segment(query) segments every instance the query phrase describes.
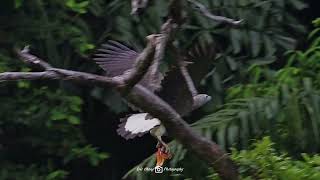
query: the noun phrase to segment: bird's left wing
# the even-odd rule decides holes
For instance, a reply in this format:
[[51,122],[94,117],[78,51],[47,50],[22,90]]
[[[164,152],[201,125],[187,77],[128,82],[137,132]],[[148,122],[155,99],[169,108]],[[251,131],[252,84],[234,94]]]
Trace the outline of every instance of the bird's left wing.
[[104,70],[106,71],[107,75],[112,77],[121,75],[122,74],[126,71],[132,69],[139,54],[139,53],[132,49],[118,42],[109,40],[108,43],[102,45],[102,46],[95,55],[94,61]]
[[[121,75],[126,72],[130,71],[134,66],[140,53],[132,49],[121,43],[114,41],[109,40],[108,43],[103,44],[102,46],[95,55],[94,60],[100,67],[106,71],[107,75],[112,77]],[[152,75],[150,67],[149,69],[139,83],[141,85],[153,92],[159,89],[162,78],[162,74],[158,71]],[[156,78],[152,77],[152,76],[156,76]],[[155,78],[157,81],[154,81]]]

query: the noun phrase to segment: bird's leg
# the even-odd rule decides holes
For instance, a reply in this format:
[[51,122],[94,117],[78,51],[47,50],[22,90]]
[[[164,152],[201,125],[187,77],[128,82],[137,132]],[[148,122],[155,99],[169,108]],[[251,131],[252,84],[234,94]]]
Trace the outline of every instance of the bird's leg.
[[171,158],[172,156],[170,152],[170,149],[168,145],[162,140],[162,136],[164,135],[166,131],[164,126],[162,124],[150,130],[150,134],[157,139],[157,147],[156,145],[157,150],[156,157],[157,161],[156,165],[158,166],[162,166],[165,161],[166,160]]
[[162,140],[162,136],[164,135],[166,131],[164,126],[161,124],[160,126],[154,127],[154,128],[150,130],[150,134],[156,138],[158,142],[156,148],[158,148],[163,146],[165,148],[165,152],[170,152],[169,146]]
[[160,148],[164,147],[165,148],[164,152],[166,153],[170,153],[170,149],[168,145],[162,140],[161,136],[156,136],[156,137],[158,141],[156,147],[156,148]]

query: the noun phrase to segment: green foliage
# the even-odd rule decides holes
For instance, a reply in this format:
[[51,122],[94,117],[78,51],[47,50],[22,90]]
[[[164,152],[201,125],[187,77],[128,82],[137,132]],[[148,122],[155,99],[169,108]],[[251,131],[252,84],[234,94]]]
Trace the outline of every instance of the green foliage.
[[[60,108],[56,108],[50,112],[50,119],[54,121],[57,121],[66,120],[71,124],[77,125],[80,124],[80,119],[75,115],[78,113],[80,113],[81,109],[82,101],[79,97],[75,96],[64,97],[64,102],[61,102],[61,106],[58,107]],[[54,97],[54,95],[49,95],[49,97]],[[55,94],[58,95],[60,94]]]
[[211,138],[216,138],[219,143],[224,147],[229,147],[232,145],[237,145],[241,147],[246,147],[251,138],[258,137],[264,134],[270,135],[277,143],[288,149],[291,153],[297,151],[317,152],[320,148],[319,139],[319,132],[320,124],[318,116],[320,112],[319,76],[314,73],[320,71],[319,60],[319,42],[319,37],[313,39],[309,48],[304,51],[291,51],[287,53],[288,62],[286,66],[278,70],[273,70],[265,66],[260,66],[254,65],[249,68],[247,76],[251,83],[234,86],[228,89],[226,99],[227,103],[220,107],[218,111],[200,120],[194,124],[194,128],[207,129],[211,132]]
[[75,0],[67,0],[66,2],[66,6],[72,10],[78,13],[83,14],[87,12],[87,9],[90,2],[88,1],[75,2],[77,1]]
[[23,0],[15,0],[15,8],[18,8],[22,6]]
[[62,180],[66,178],[68,174],[68,172],[61,170],[56,170],[58,171],[54,171],[50,173],[46,176],[45,180]]
[[[215,1],[202,1],[212,13],[236,19],[243,19],[245,23],[241,27],[229,28],[206,18],[193,9],[189,9],[188,12],[191,20],[184,30],[185,34],[182,35],[182,43],[187,47],[193,44],[195,40],[206,41],[215,45],[218,53],[215,59],[215,68],[207,79],[206,84],[209,88],[210,95],[216,100],[215,105],[222,105],[226,94],[223,90],[227,85],[229,87],[245,80],[245,75],[248,67],[252,65],[265,65],[276,61],[276,56],[284,52],[295,48],[296,41],[293,37],[294,34],[301,34],[305,33],[305,29],[291,13],[291,11],[305,8],[306,4],[299,0],[289,1],[270,0],[261,2],[261,1],[244,0],[240,1],[232,0],[228,1],[219,0]],[[288,28],[293,32],[287,32]],[[285,11],[290,13],[280,13]]]
[[87,146],[80,148],[74,148],[72,149],[70,154],[64,158],[64,163],[68,163],[70,161],[74,159],[80,158],[84,158],[88,159],[91,165],[94,166],[98,166],[99,162],[103,160],[108,158],[110,156],[106,153],[99,153],[97,152],[97,148],[92,147],[91,145],[87,145]]
[[[69,171],[67,167],[75,161],[83,161],[95,167],[108,156],[88,143],[84,136],[81,128],[83,108],[83,98],[79,96],[81,88],[66,84],[46,81],[34,83],[26,81],[20,81],[16,83],[0,83],[0,133],[1,145],[0,162],[2,179],[47,179],[53,180],[66,179]],[[2,49],[0,51],[0,72],[11,71],[33,71],[38,69],[29,69],[14,56],[13,47],[19,48],[26,45],[30,45],[32,51],[56,67],[60,67],[78,70],[96,71],[97,67],[92,64],[86,66],[84,59],[88,58],[90,51],[95,48],[94,38],[90,23],[95,24],[81,16],[95,10],[91,8],[98,2],[67,0],[52,1],[34,0],[28,1],[16,0],[11,3],[4,2],[1,6],[0,31],[0,40]]]
[[[242,150],[240,151],[234,148],[233,147],[232,151],[230,155],[239,168],[240,175],[240,179],[245,180],[251,180],[255,179],[264,180],[271,180],[275,179],[282,180],[299,180],[303,179],[310,180],[316,180],[320,178],[320,155],[313,155],[301,154],[301,159],[297,160],[292,158],[286,153],[283,152],[279,153],[275,148],[276,144],[272,142],[270,137],[265,137],[261,140],[255,142],[246,150]],[[207,170],[209,175],[203,176],[203,179],[218,180],[220,179],[214,171]]]
[[266,137],[260,141],[253,144],[253,148],[249,150],[244,150],[240,151],[233,149],[231,157],[234,161],[238,163],[240,172],[242,176],[242,178],[247,180],[252,179],[256,179],[267,180],[271,179],[288,180],[286,179],[295,180],[299,180],[303,179],[310,180],[316,180],[320,178],[320,160],[319,162],[320,156],[318,155],[311,156],[303,154],[303,160],[295,160],[291,158],[285,153],[278,153],[274,148],[274,144],[272,143],[270,138]]
[[29,166],[21,165],[23,164],[18,164],[14,165],[10,163],[6,163],[8,164],[1,164],[6,168],[1,168],[0,173],[0,179],[5,180],[13,179],[16,180],[26,180],[24,179],[33,180],[37,180],[41,179],[46,180],[61,180],[65,179],[68,175],[68,172],[67,172],[63,170],[51,170],[53,169],[45,170],[44,168],[37,166],[33,164]]
[[[18,179],[22,177],[29,179],[48,179],[53,180],[65,179],[68,173],[64,170],[52,171],[57,168],[49,157],[59,157],[61,162],[67,165],[70,161],[82,159],[95,167],[100,162],[108,157],[107,153],[98,152],[97,149],[87,144],[79,127],[80,121],[80,114],[82,110],[82,99],[77,96],[68,95],[67,93],[60,90],[53,90],[46,86],[38,87],[31,82],[19,81],[17,85],[10,88],[6,88],[15,90],[14,96],[0,96],[0,102],[6,102],[6,105],[1,105],[2,109],[0,113],[1,120],[0,124],[5,134],[13,134],[6,137],[8,139],[14,139],[22,144],[23,147],[31,150],[39,156],[48,156],[48,159],[39,160],[35,165],[20,164],[20,156],[19,152],[11,152],[12,147],[9,142],[3,141],[4,148],[0,157],[0,166],[6,168],[2,168],[4,179]],[[23,157],[23,159],[28,159],[28,157]],[[14,89],[16,86],[20,88]]]

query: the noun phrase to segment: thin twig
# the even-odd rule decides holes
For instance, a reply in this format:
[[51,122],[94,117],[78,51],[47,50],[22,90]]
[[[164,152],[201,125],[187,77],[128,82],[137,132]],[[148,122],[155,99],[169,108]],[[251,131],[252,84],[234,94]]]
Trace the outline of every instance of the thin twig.
[[180,56],[179,60],[177,60],[178,65],[181,72],[185,80],[192,95],[194,98],[197,94],[198,96],[198,92],[197,89],[196,89],[193,81],[186,67],[187,66],[186,62],[182,61]]
[[131,14],[133,15],[137,14],[144,9],[145,9],[148,4],[148,0],[131,0]]
[[221,16],[214,15],[202,4],[201,3],[194,0],[188,0],[188,2],[192,3],[192,4],[194,7],[196,9],[205,16],[208,17],[208,18],[218,22],[226,23],[237,26],[241,24],[242,24],[243,20],[236,20],[229,18]]

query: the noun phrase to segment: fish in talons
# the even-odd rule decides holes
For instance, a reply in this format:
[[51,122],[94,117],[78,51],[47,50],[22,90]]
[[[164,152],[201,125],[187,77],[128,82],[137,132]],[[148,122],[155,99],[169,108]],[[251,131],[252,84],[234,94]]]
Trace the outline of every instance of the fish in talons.
[[156,166],[163,166],[164,162],[167,160],[172,158],[172,154],[169,152],[167,152],[167,147],[162,146],[162,144],[159,144],[158,148],[157,146],[156,159]]

